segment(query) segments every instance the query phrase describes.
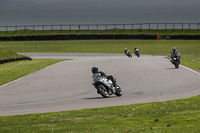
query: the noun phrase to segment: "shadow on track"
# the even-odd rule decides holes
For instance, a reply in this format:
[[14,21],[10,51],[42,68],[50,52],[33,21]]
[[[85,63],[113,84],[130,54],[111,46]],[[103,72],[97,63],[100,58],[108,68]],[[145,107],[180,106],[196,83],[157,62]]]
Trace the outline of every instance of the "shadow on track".
[[97,99],[107,99],[117,97],[115,96],[110,96],[109,98],[99,97],[87,98],[82,98],[85,99],[90,99],[88,100]]

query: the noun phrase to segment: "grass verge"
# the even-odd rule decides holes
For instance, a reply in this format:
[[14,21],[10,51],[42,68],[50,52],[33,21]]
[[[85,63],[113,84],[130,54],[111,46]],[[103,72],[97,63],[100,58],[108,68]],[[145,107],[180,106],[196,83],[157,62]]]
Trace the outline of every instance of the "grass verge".
[[4,37],[5,36],[33,36],[38,35],[36,36],[49,35],[65,35],[72,34],[76,35],[85,34],[131,34],[138,35],[136,34],[151,35],[200,35],[200,30],[196,29],[175,29],[177,30],[169,29],[157,29],[159,30],[153,29],[133,29],[135,30],[129,29],[113,29],[109,30],[43,30],[45,31],[37,30],[26,30],[8,31],[0,31],[0,36]]
[[48,66],[61,61],[65,61],[62,59],[36,59],[29,61],[30,60],[23,61],[19,61],[13,62],[2,64],[0,66],[0,85],[6,84],[7,83],[24,76],[28,74],[32,73]]
[[196,133],[200,132],[200,96],[176,100],[172,100],[163,102],[158,102],[150,103],[111,107],[91,109],[86,109],[75,111],[71,111],[52,113],[35,114],[12,116],[0,117],[0,132],[21,132],[19,133],[28,132],[59,132],[88,133],[92,132],[107,133],[127,133],[150,132],[154,132],[181,133],[186,132],[184,133],[192,132]]
[[27,56],[17,54],[16,52],[6,49],[0,48],[0,60],[14,58],[20,58],[25,57]]

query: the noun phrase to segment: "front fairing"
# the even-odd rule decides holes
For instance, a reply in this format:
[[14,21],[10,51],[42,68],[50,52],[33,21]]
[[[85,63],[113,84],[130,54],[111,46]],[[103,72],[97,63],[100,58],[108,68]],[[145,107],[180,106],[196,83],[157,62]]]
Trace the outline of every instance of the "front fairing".
[[92,79],[92,84],[95,85],[95,84],[101,82],[99,83],[106,85],[104,86],[110,87],[112,83],[112,81],[105,78],[105,76],[103,76],[99,73],[95,74],[92,76],[93,81]]

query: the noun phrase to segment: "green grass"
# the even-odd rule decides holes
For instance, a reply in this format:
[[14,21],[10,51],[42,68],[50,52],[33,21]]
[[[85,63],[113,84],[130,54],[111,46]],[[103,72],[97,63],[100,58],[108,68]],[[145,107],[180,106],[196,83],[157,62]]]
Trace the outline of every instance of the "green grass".
[[167,30],[162,29],[156,30],[152,29],[148,30],[142,29],[144,30],[138,29],[133,30],[125,29],[126,30],[118,29],[112,29],[110,30],[43,30],[45,31],[38,30],[32,31],[34,30],[27,30],[9,31],[0,31],[0,36],[21,36],[46,35],[64,35],[73,34],[77,35],[82,34],[133,34],[137,35],[135,34],[156,35],[200,35],[200,30],[196,29],[183,29],[185,30],[179,29],[174,30],[170,29],[165,29]]
[[24,53],[29,52],[38,52],[45,53],[49,52],[58,53],[123,53],[123,51],[125,47],[133,51],[133,47],[136,46],[140,49],[141,54],[156,55],[169,55],[169,53],[173,47],[176,47],[179,52],[180,52],[182,56],[181,63],[187,66],[195,69],[199,69],[200,61],[200,40],[71,40],[69,41],[16,41],[0,42],[0,48],[4,48],[14,50],[18,52]]
[[7,132],[18,132],[22,133],[29,132],[56,132],[89,133],[97,132],[98,133],[124,133],[153,132],[182,133],[196,133],[200,132],[200,96],[183,99],[160,102],[149,103],[110,107],[91,109],[86,109],[75,111],[70,111],[60,112],[23,115],[13,116],[8,116],[0,117],[0,132],[6,133]]
[[6,49],[0,48],[0,60],[6,59],[15,58],[27,57],[28,56],[24,56],[16,53],[16,52]]
[[2,85],[19,78],[31,73],[32,73],[48,66],[58,62],[63,61],[63,59],[36,59],[32,60],[20,61],[13,62],[2,64],[0,64],[0,85]]

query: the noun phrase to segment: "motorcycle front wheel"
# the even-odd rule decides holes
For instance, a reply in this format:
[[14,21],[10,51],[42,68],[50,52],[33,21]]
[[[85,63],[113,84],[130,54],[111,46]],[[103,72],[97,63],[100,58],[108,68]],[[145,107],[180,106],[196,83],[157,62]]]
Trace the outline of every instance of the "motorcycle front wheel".
[[116,90],[115,95],[118,96],[122,96],[123,92],[122,94],[122,90],[116,83]]
[[175,68],[177,68],[178,70],[179,66],[179,61],[175,61],[177,62],[174,62]]
[[109,97],[109,93],[107,89],[104,87],[106,86],[100,85],[99,84],[98,89],[99,93],[105,98],[108,98]]

